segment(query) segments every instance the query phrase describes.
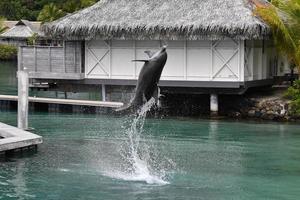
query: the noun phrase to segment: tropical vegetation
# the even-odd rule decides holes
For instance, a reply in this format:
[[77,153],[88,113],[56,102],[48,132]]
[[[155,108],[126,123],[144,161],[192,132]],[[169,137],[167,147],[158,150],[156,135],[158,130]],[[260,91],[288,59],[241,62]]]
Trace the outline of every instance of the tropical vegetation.
[[39,14],[37,19],[38,21],[47,22],[51,22],[55,20],[64,16],[65,14],[63,10],[58,8],[54,3],[50,3],[50,4],[45,5],[41,12]]
[[272,30],[272,36],[274,40],[276,46],[279,51],[289,59],[292,68],[296,66],[300,72],[300,0],[271,0],[271,4],[265,3],[261,3],[261,1],[255,1],[257,6],[256,13],[258,15],[265,21],[268,23]]
[[[0,16],[4,17],[8,20],[15,20],[26,19],[31,21],[35,21],[39,18],[45,21],[53,20],[58,18],[69,13],[72,13],[76,11],[91,5],[99,0],[67,0],[63,1],[59,0],[0,0]],[[48,13],[47,11],[52,11]]]
[[[291,64],[291,68],[297,67],[299,73],[300,71],[300,0],[271,0],[271,4],[266,4],[256,1],[257,8],[256,12],[263,20],[267,22],[272,29],[272,36],[274,40],[276,46],[279,51],[288,58]],[[296,80],[293,84],[286,92],[285,96],[291,100],[290,109],[290,114],[300,116],[300,80]]]
[[300,80],[296,80],[290,88],[289,87],[286,93],[285,92],[285,97],[291,100],[290,109],[290,114],[299,116],[300,118]]
[[0,34],[6,30],[6,28],[4,24],[5,18],[4,17],[0,17]]
[[0,44],[0,60],[9,60],[16,59],[17,55],[17,47],[10,45]]

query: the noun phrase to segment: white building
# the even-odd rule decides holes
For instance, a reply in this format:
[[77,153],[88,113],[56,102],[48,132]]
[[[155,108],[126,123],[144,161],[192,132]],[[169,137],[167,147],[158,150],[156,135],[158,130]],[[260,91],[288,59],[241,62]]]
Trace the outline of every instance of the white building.
[[145,50],[158,50],[163,44],[167,44],[168,60],[163,72],[160,83],[161,87],[184,88],[214,89],[215,94],[224,93],[224,89],[229,89],[233,93],[242,93],[249,87],[263,86],[272,84],[272,78],[278,74],[278,63],[277,54],[270,40],[270,28],[252,13],[255,6],[252,1],[238,0],[149,0],[103,0],[92,6],[48,24],[43,27],[45,34],[55,39],[61,39],[65,41],[63,47],[21,47],[19,54],[19,66],[20,70],[25,68],[30,71],[31,78],[53,80],[72,80],[72,83],[81,83],[111,85],[135,85],[142,65],[131,60],[146,58]]

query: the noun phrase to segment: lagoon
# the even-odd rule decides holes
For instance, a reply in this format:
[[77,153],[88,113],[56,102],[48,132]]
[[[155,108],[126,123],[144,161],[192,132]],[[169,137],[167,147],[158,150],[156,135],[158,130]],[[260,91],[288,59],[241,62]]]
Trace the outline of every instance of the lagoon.
[[[44,144],[39,147],[38,153],[20,155],[0,162],[0,200],[17,199],[62,199],[66,200],[87,199],[215,199],[235,199],[239,200],[254,199],[297,199],[300,195],[300,125],[296,124],[223,121],[184,118],[146,119],[143,131],[140,138],[141,144],[148,148],[143,153],[151,174],[159,175],[160,181],[148,181],[148,177],[139,179],[122,172],[126,170],[127,164],[120,150],[126,143],[126,117],[116,117],[103,115],[30,113],[30,126],[36,128],[34,132],[44,137]],[[16,112],[0,112],[0,121],[16,126]]]

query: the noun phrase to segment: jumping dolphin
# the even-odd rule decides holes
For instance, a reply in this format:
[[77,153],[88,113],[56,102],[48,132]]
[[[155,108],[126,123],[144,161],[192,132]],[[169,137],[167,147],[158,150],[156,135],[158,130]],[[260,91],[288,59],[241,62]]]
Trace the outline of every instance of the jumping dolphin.
[[158,85],[162,72],[167,60],[167,57],[166,46],[163,46],[161,50],[155,53],[154,53],[150,51],[145,51],[145,52],[149,57],[149,59],[143,60],[132,60],[135,62],[144,62],[144,66],[142,68],[140,73],[135,91],[135,95],[134,97],[129,104],[116,110],[117,111],[121,111],[129,109],[133,109],[133,110],[137,109],[141,107],[145,101],[149,101],[153,96],[157,102],[158,100],[159,90]]

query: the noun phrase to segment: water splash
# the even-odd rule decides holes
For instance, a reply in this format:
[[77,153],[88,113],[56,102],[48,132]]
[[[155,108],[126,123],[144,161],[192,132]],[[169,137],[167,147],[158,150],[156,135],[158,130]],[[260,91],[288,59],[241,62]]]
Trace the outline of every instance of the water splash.
[[120,179],[128,181],[134,181],[145,182],[149,184],[164,185],[169,183],[167,180],[167,170],[168,166],[174,166],[174,163],[169,159],[165,157],[162,160],[156,151],[155,145],[151,144],[151,139],[145,138],[144,127],[146,117],[147,113],[155,104],[155,100],[156,99],[152,98],[145,104],[143,106],[134,117],[129,120],[127,125],[124,127],[126,136],[126,140],[120,147],[119,152],[121,156],[122,160],[120,168],[118,168],[123,170],[112,170],[105,173],[107,175],[113,178]]

